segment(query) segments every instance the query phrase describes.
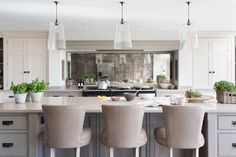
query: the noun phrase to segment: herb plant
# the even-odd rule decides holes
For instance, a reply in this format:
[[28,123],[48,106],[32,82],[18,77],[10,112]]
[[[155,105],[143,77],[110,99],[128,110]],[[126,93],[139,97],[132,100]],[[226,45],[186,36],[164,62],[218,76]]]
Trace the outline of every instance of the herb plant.
[[236,87],[235,84],[232,83],[227,81],[221,80],[223,81],[216,82],[214,85],[214,89],[217,91],[236,91]]
[[43,91],[48,89],[49,83],[45,81],[41,80],[43,81],[39,81],[37,77],[34,81],[33,79],[31,84],[30,82],[29,88],[30,86],[30,91],[33,93],[43,92]]
[[13,92],[15,94],[23,94],[28,92],[29,90],[29,84],[25,82],[15,85],[14,82],[11,82],[11,87],[10,88]]
[[159,74],[160,75],[156,75],[158,76],[156,77],[158,82],[163,82],[167,80],[167,77],[165,75]]

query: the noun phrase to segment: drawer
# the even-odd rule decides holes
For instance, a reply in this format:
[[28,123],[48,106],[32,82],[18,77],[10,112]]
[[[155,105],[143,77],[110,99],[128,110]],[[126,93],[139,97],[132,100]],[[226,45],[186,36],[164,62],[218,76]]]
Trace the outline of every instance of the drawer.
[[27,129],[27,116],[21,115],[17,116],[13,115],[10,115],[6,116],[0,116],[0,128],[1,130],[5,129],[9,130],[10,129]]
[[218,129],[222,130],[226,129],[224,130],[230,130],[235,129],[236,131],[236,116],[219,116],[218,119]]
[[10,92],[6,92],[4,93],[3,94],[3,101],[4,103],[9,102],[13,102],[14,100],[14,94]]
[[3,157],[10,156],[26,156],[27,154],[27,134],[0,134],[0,156],[5,156]]
[[219,134],[218,147],[219,145],[219,156],[235,156],[236,152],[236,134]]

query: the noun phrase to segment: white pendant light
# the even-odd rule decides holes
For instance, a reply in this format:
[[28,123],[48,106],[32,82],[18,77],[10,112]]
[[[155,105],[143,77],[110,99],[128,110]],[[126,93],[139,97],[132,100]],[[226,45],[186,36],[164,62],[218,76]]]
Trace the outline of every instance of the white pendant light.
[[49,31],[48,36],[48,50],[65,50],[66,48],[66,41],[65,37],[64,28],[62,23],[59,24],[58,22],[57,15],[57,6],[59,2],[60,1],[54,1],[54,2],[56,6],[56,18],[55,23],[50,23]]
[[132,48],[131,36],[130,32],[130,28],[127,22],[124,22],[123,13],[123,8],[124,2],[120,2],[121,6],[121,20],[116,26],[115,38],[114,43],[114,49],[127,49]]
[[187,40],[191,40],[191,35],[194,34],[194,47],[197,48],[198,48],[198,38],[197,31],[194,31],[192,27],[192,23],[190,21],[190,3],[192,2],[188,1],[185,3],[187,3],[188,9],[188,15],[187,26],[186,24],[187,28],[186,30],[181,32],[180,37],[180,50],[182,50],[184,46],[187,41]]

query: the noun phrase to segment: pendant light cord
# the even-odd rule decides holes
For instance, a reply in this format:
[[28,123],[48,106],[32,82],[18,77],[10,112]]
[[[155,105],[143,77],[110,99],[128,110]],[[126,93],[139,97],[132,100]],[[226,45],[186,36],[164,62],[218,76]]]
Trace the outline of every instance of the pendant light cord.
[[188,17],[187,26],[190,26],[191,25],[190,18],[190,3],[192,2],[188,1],[186,2],[188,6]]
[[122,1],[120,2],[121,6],[121,19],[120,23],[123,24],[124,24],[123,11],[123,6],[125,2]]
[[54,2],[56,6],[56,16],[55,25],[57,26],[58,25],[57,12],[57,6],[59,2],[60,1],[54,1]]

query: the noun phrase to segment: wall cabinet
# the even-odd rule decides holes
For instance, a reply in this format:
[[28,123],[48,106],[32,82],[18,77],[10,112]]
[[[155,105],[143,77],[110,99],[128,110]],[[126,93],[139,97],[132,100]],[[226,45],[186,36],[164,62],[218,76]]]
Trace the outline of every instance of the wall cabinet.
[[193,54],[193,88],[198,89],[212,89],[214,85],[215,82],[222,80],[226,80],[232,82],[234,82],[234,74],[233,69],[234,69],[233,65],[234,51],[233,45],[234,47],[234,39],[230,37],[221,37],[209,38],[201,37],[203,38],[199,38],[199,47],[198,49],[194,49]]
[[46,37],[33,35],[32,36],[16,35],[12,35],[10,36],[6,35],[4,39],[5,41],[6,47],[5,51],[6,65],[7,65],[5,69],[6,69],[7,76],[3,78],[7,81],[5,81],[5,87],[7,87],[3,89],[8,89],[12,80],[15,83],[25,82],[29,82],[34,79],[38,78],[44,80],[46,80],[46,66],[47,44],[47,39]]

